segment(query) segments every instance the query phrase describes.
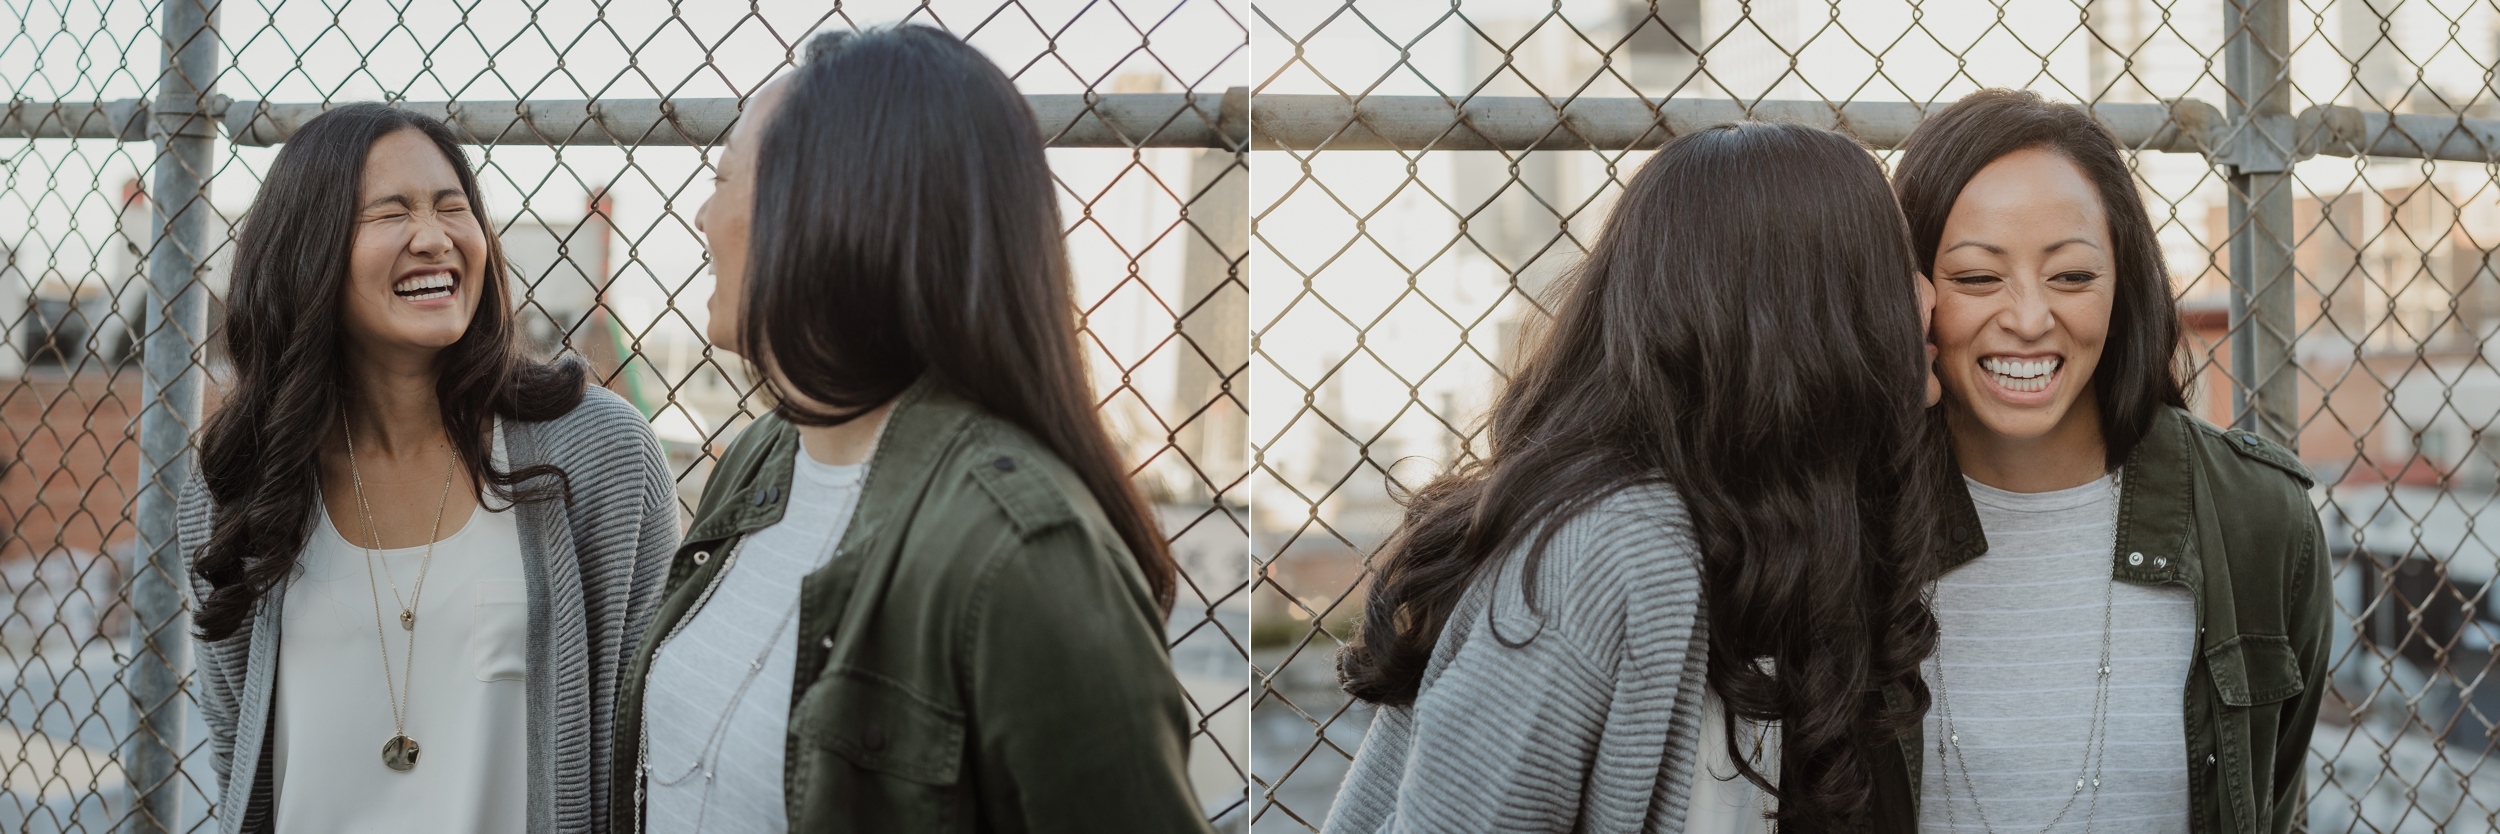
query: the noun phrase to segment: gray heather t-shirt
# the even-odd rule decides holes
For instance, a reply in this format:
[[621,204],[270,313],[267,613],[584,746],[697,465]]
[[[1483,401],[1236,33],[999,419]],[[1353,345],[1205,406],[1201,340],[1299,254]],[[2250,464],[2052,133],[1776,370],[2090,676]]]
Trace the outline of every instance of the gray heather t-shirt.
[[[1968,482],[1988,545],[1986,554],[1942,577],[1934,596],[1942,633],[1939,649],[1923,666],[1936,703],[1926,714],[1919,820],[1923,831],[1972,831],[1995,830],[2039,831],[2056,818],[2055,832],[2094,830],[2159,833],[2188,831],[2183,695],[2194,643],[2194,600],[2182,587],[2142,587],[2111,579],[2117,486],[2110,476],[2079,487],[2037,494],[2012,493]],[[2106,605],[2112,656],[2105,742],[2096,769],[2086,766]]]
[[644,773],[648,832],[717,832],[721,834],[782,834],[787,826],[783,789],[784,755],[798,635],[794,616],[802,577],[822,565],[848,525],[859,500],[865,466],[834,466],[816,462],[802,449],[797,452],[790,497],[781,520],[746,537],[703,606],[659,650],[651,672],[644,717],[649,739]]

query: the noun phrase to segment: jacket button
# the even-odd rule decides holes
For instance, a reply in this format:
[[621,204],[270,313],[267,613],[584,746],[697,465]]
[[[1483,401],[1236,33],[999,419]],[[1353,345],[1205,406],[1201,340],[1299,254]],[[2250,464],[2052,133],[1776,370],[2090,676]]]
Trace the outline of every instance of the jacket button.
[[2245,444],[2254,447],[2259,445],[2259,439],[2252,435],[2244,435],[2242,438]]
[[2155,566],[2158,568],[2167,568],[2167,561],[2166,557],[2158,557],[2154,559]]
[[834,638],[829,634],[821,638],[820,647],[826,650],[831,650],[834,646]]
[[2129,565],[2134,566],[2141,566],[2145,558],[2143,554],[2139,552],[2131,552],[2127,560]]
[[1957,543],[1967,542],[1971,534],[1970,529],[1966,526],[1958,526],[1952,532],[1952,539]]
[[1003,472],[1010,472],[1014,471],[1016,467],[1016,463],[1012,457],[1006,456],[999,456],[992,461],[993,468]]
[[865,748],[871,751],[878,751],[884,748],[886,740],[884,735],[879,729],[869,728],[863,733],[862,743]]
[[751,503],[755,506],[762,506],[767,503],[769,490],[759,489],[754,494]]
[[711,553],[707,551],[698,551],[693,554],[692,559],[694,563],[699,566],[707,563]]

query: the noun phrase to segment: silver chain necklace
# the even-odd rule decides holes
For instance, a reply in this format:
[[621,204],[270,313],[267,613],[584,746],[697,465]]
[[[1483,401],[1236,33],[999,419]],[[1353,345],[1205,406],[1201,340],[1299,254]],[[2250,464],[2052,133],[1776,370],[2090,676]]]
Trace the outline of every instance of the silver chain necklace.
[[[767,661],[777,647],[781,638],[799,613],[802,599],[795,597],[759,652],[750,662],[742,679],[687,768],[674,776],[662,778],[648,762],[647,715],[643,771],[647,781],[666,787],[676,787],[687,783],[699,775],[703,781],[694,830],[700,834],[708,813],[715,768],[732,722],[752,684],[758,679]],[[822,565],[837,542],[836,538],[846,524],[828,531],[818,550],[817,563]],[[715,576],[723,578],[735,567],[737,557],[748,542],[742,540],[724,559]],[[701,601],[708,602],[710,593],[708,588]],[[691,620],[694,614],[690,612],[684,619]],[[864,489],[864,472],[860,488]],[[662,640],[662,651],[668,641]]]
[[[714,783],[714,769],[734,717],[742,706],[744,697],[761,672],[799,610],[799,600],[795,599],[764,643],[762,651],[750,662],[743,678],[730,697],[728,705],[717,719],[702,746],[684,771],[672,777],[664,778],[646,769],[646,779],[666,787],[678,787],[700,775],[703,781],[702,792],[694,830],[700,832],[708,814],[710,793]],[[725,571],[734,566],[734,561],[723,565],[721,570]]]
[[[2096,666],[2094,703],[2087,729],[2084,758],[2078,769],[2078,779],[2064,806],[2040,831],[2044,834],[2056,828],[2089,787],[2091,799],[2086,805],[2085,831],[2091,831],[2096,811],[2109,726],[2110,686],[2112,673],[2114,592],[2118,581],[2111,577],[2106,584],[2099,656]],[[1959,830],[1954,814],[1953,773],[1957,768],[1961,772],[1963,792],[1978,815],[1982,831],[1996,832],[1976,791],[1958,739],[1945,678],[1945,664],[1941,639],[1936,650],[1936,701],[1942,724],[1936,743],[1948,830]],[[2118,540],[2121,477],[2113,477],[2110,489],[2112,534],[2109,552],[2115,553]],[[1935,585],[1930,586],[1930,601],[1933,605]]]

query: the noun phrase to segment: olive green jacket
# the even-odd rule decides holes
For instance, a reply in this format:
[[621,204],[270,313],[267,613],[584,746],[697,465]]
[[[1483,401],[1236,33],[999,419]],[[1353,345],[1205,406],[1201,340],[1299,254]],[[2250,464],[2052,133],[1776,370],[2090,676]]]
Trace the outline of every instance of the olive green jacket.
[[[1188,832],[1209,830],[1185,773],[1189,712],[1163,643],[1162,615],[1128,549],[1077,476],[1035,438],[923,379],[898,399],[870,461],[855,515],[827,564],[804,578],[784,777],[789,829],[794,832]],[[742,431],[711,475],[693,524],[670,565],[660,610],[636,650],[617,710],[617,761],[613,816],[622,831],[641,831],[643,722],[699,718],[643,714],[643,695],[656,649],[696,610],[744,537],[781,519],[799,439],[791,423],[768,415]]]
[[[2306,804],[2304,757],[2327,682],[2331,597],[2329,567],[2319,518],[2307,495],[2313,477],[2288,450],[2244,431],[2218,429],[2179,409],[2165,409],[2124,465],[2113,579],[2145,586],[2177,586],[2194,594],[2198,635],[2183,700],[2192,832],[2217,834],[2288,832]],[[1897,745],[1896,755],[1875,755],[1874,817],[1880,831],[1915,832],[1924,739],[1915,726]],[[1941,516],[1948,571],[1982,555],[1987,546],[1967,490],[1956,477]],[[1899,689],[1884,694],[1896,706],[1907,704]]]

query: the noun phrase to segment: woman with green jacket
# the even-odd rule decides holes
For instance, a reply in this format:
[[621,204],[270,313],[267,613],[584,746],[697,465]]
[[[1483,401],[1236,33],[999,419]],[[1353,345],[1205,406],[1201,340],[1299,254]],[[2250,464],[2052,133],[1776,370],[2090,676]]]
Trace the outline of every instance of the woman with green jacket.
[[1894,180],[1922,267],[1935,284],[1932,329],[1950,446],[1960,471],[1939,509],[1945,556],[1931,597],[1941,635],[1922,672],[1933,707],[1874,775],[1879,831],[2287,832],[2303,810],[2304,759],[2326,681],[2330,583],[2319,519],[2308,499],[2309,473],[2284,449],[2244,430],[2222,431],[2187,412],[2178,374],[2179,322],[2152,224],[2117,145],[2085,109],[2023,91],[1982,90],[1929,119],[1907,140]]
[[1040,129],[1013,83],[974,48],[932,27],[901,26],[814,37],[800,69],[754,94],[717,164],[717,189],[697,216],[717,273],[709,336],[756,366],[776,408],[741,432],[711,475],[693,523],[670,567],[658,616],[634,653],[619,712],[614,819],[628,832],[1206,831],[1185,772],[1189,716],[1161,637],[1176,569],[1094,410],[1071,314],[1070,278]]

